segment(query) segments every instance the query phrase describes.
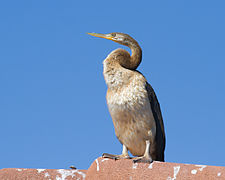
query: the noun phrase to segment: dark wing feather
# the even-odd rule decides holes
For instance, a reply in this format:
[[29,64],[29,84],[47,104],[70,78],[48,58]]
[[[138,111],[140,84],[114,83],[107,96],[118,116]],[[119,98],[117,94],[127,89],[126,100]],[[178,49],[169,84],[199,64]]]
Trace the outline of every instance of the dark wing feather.
[[163,120],[159,103],[156,95],[151,85],[146,82],[146,89],[148,93],[149,100],[151,105],[152,112],[156,123],[156,139],[155,137],[156,145],[156,153],[157,159],[154,159],[160,161],[164,161],[164,157],[165,143],[165,134]]

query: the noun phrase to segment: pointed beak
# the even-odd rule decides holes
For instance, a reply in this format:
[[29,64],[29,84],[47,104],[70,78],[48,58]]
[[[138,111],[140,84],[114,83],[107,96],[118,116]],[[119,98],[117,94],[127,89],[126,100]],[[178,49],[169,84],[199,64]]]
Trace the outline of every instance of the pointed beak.
[[92,36],[99,37],[99,38],[103,38],[111,40],[114,40],[112,36],[109,34],[93,33],[86,33]]

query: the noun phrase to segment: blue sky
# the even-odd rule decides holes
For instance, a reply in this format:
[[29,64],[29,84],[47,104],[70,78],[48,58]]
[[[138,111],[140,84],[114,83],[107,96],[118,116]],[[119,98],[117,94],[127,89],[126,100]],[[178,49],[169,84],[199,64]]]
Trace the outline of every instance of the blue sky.
[[101,33],[120,32],[128,33],[138,41],[143,50],[143,60],[138,70],[142,72],[156,91],[162,110],[167,139],[165,155],[166,161],[171,162],[203,164],[225,166],[225,130],[225,32],[225,2],[221,0],[215,1],[202,0],[198,1],[184,1],[180,0],[168,1],[76,1],[40,0],[14,1],[0,1],[0,50],[0,120],[1,124],[0,129],[1,155],[0,168],[16,167],[21,168],[67,168],[72,164],[78,168],[87,169],[93,160],[105,152],[119,154],[122,148],[114,133],[113,125],[107,109],[105,97],[106,87],[102,73],[102,61],[113,50],[122,46],[111,41],[88,36],[85,32],[97,32]]

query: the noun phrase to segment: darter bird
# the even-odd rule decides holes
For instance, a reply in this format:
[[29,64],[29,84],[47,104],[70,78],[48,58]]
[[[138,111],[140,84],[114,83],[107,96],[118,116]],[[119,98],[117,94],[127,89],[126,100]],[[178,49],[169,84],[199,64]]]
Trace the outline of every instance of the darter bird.
[[90,35],[111,40],[120,44],[127,46],[131,49],[131,55],[125,49],[117,49],[111,52],[103,62],[104,69],[103,72],[104,78],[108,88],[106,98],[109,111],[112,118],[115,130],[115,134],[123,146],[122,155],[116,155],[105,153],[102,156],[107,158],[118,159],[130,158],[128,151],[130,151],[132,155],[137,156],[133,158],[133,162],[143,162],[150,163],[155,160],[158,161],[164,161],[165,137],[164,126],[160,106],[155,93],[153,89],[144,76],[139,72],[136,69],[139,65],[142,59],[142,51],[137,41],[128,35],[123,33],[111,33],[107,34],[93,33],[87,33]]

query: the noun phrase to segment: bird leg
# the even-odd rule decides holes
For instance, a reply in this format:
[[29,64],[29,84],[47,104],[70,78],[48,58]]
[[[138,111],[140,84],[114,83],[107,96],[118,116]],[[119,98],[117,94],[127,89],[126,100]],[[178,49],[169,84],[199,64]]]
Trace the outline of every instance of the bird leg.
[[129,156],[127,147],[124,145],[123,146],[123,150],[121,155],[116,155],[105,153],[101,156],[104,158],[108,158],[116,160],[121,159],[130,159],[130,156]]
[[134,158],[133,161],[135,163],[143,162],[144,163],[152,163],[153,162],[152,158],[150,154],[150,142],[148,139],[146,142],[146,147],[144,155],[139,157]]

